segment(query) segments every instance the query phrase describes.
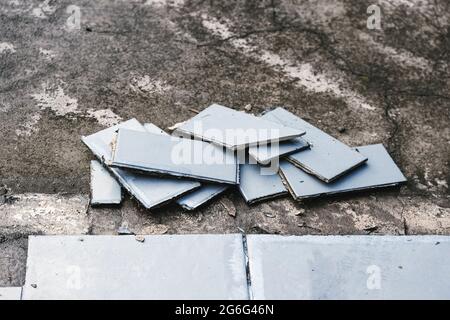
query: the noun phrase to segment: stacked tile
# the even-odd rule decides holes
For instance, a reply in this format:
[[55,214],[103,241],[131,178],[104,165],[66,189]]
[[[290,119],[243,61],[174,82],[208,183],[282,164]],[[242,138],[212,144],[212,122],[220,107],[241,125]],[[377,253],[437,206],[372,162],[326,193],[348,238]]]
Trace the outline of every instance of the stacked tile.
[[91,188],[93,205],[120,203],[122,196],[119,183],[147,209],[152,209],[173,201],[187,210],[194,210],[228,190],[236,187],[248,204],[270,199],[290,193],[296,199],[301,199],[365,189],[395,185],[404,182],[405,178],[381,144],[351,148],[284,109],[277,108],[259,117],[214,104],[182,124],[170,135],[151,123],[141,125],[135,118],[81,139],[99,160],[91,162]]

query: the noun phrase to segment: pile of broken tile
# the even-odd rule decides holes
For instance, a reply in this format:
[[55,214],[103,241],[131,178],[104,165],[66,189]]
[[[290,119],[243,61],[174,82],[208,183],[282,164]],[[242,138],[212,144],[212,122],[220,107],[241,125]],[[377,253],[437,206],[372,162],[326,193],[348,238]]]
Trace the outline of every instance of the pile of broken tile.
[[91,162],[91,205],[118,204],[122,201],[121,185],[125,189],[147,209],[157,208],[174,201],[187,210],[194,210],[231,188],[238,189],[247,203],[251,204],[290,193],[296,200],[374,188],[397,185],[406,181],[404,176],[381,144],[370,145],[353,148],[348,146],[281,107],[274,109],[258,117],[250,114],[214,104],[187,121],[176,125],[171,135],[151,123],[141,124],[134,118],[81,139],[99,160]]

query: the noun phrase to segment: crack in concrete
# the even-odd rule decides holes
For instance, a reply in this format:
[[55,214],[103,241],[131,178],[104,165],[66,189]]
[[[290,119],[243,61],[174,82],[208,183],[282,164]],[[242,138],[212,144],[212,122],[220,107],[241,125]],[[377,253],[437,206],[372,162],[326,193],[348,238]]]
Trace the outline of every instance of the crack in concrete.
[[[223,41],[229,41],[233,47],[243,54],[263,62],[272,68],[279,71],[289,78],[296,79],[296,84],[305,89],[317,93],[323,93],[327,92],[331,93],[335,96],[344,100],[348,106],[358,109],[363,108],[374,112],[377,109],[365,100],[368,100],[355,90],[341,87],[346,82],[342,79],[336,79],[325,73],[319,73],[310,63],[296,63],[285,59],[277,54],[267,50],[263,50],[247,41],[246,38],[255,33],[266,32],[269,30],[276,31],[281,29],[277,28],[273,29],[255,30],[239,35],[233,33],[227,23],[222,22],[203,13],[201,16],[203,27]],[[295,30],[306,30],[317,33],[317,31],[313,31],[309,27],[300,29],[297,25]]]

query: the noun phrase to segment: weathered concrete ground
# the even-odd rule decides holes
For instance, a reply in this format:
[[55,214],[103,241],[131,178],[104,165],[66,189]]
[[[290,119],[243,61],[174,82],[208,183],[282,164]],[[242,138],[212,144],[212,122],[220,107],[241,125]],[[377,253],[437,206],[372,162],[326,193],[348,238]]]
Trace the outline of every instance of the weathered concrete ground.
[[[26,237],[30,234],[115,234],[118,226],[126,226],[135,233],[217,233],[232,232],[297,234],[450,234],[449,164],[450,154],[450,98],[449,94],[450,8],[448,1],[382,0],[375,1],[345,0],[336,1],[316,0],[217,1],[189,0],[5,0],[0,7],[0,184],[10,188],[12,197],[3,197],[0,206],[0,286],[22,284],[25,269]],[[230,192],[197,212],[188,214],[173,204],[152,213],[140,208],[135,201],[127,198],[121,207],[89,208],[89,161],[93,157],[79,138],[130,117],[165,128],[192,116],[191,107],[200,110],[214,102],[242,110],[250,104],[252,113],[258,113],[271,106],[283,106],[352,146],[383,142],[408,179],[408,184],[400,188],[348,195],[299,203],[285,198],[248,207],[237,192]],[[375,3],[382,9],[381,30],[369,30],[366,25],[368,6]]]

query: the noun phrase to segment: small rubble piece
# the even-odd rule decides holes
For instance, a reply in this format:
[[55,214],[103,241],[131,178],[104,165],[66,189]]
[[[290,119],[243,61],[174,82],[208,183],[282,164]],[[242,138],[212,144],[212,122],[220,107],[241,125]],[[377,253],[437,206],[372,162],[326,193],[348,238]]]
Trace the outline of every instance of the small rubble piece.
[[228,214],[229,215],[233,217],[236,217],[236,209],[234,205],[231,200],[225,197],[226,198],[222,199],[220,203],[224,207]]
[[141,235],[136,235],[135,238],[135,240],[142,243],[145,242],[145,236]]
[[6,186],[2,186],[4,187],[0,187],[0,205],[7,204],[11,204],[17,200],[18,198],[12,195],[11,189]]
[[[250,114],[234,110],[217,104],[213,104],[185,123],[177,128],[177,132],[191,136],[223,146],[231,150],[241,150],[247,147],[272,142],[277,142],[287,140],[298,137],[305,134],[305,130],[295,129],[256,117]],[[248,130],[252,131],[256,134],[244,135]],[[260,131],[265,131],[262,135]]]
[[[80,236],[29,236],[28,248],[27,269],[23,296],[23,300],[51,300],[55,299],[72,300],[122,300],[151,300],[156,299],[191,300],[204,299],[221,300],[249,300],[247,280],[245,254],[242,243],[243,237],[239,233],[226,235],[159,235],[145,236],[145,242],[136,241],[141,236],[83,236],[85,241],[81,243],[77,240]],[[39,283],[38,287],[33,289],[29,286],[33,283]]]
[[118,235],[131,235],[135,234],[133,232],[129,230],[127,226],[120,226],[117,230]]
[[102,166],[100,162],[93,160],[91,163],[91,205],[114,204],[120,204],[122,200],[122,194],[121,187],[112,175]]
[[172,132],[174,131],[181,126],[185,124],[186,121],[182,121],[184,122],[177,123],[167,128],[168,131]]
[[378,230],[378,226],[376,225],[372,225],[374,226],[368,226],[363,229],[365,231],[369,233],[370,234],[376,232]]
[[[262,201],[289,194],[296,200],[367,189],[399,185],[407,180],[381,144],[351,148],[283,108],[276,108],[259,117],[214,104],[192,118],[172,127],[175,131],[170,135],[152,123],[141,124],[134,118],[81,139],[100,161],[93,163],[92,204],[119,202],[118,198],[111,200],[111,190],[120,191],[118,183],[147,209],[152,209],[174,202],[189,211],[195,210],[235,186],[249,205]],[[221,203],[230,216],[236,217],[236,208],[228,198],[222,198]],[[96,176],[100,173],[105,176],[97,186]],[[290,214],[301,215],[306,211],[302,210]],[[99,197],[96,190],[107,194]],[[368,233],[377,231],[369,226]],[[135,230],[140,235],[142,227]]]
[[160,235],[165,234],[169,231],[169,227],[163,224],[150,224],[144,223],[144,225],[140,226],[141,225],[137,226],[139,230],[139,233],[145,235]]

